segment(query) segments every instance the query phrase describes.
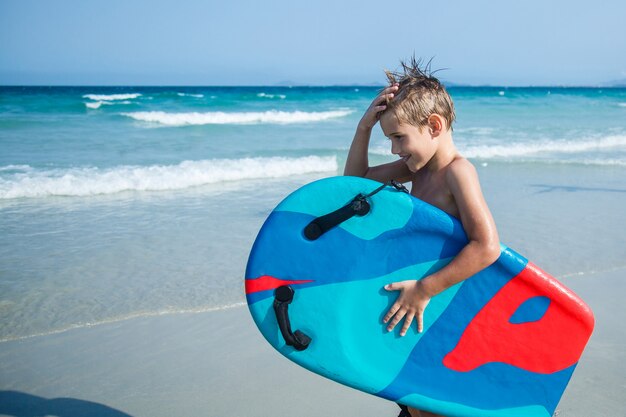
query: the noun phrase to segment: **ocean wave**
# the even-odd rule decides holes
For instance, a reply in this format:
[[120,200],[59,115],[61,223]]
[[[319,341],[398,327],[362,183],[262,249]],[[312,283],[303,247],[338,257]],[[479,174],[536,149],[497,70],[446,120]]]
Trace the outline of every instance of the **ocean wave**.
[[522,157],[529,156],[551,154],[573,154],[594,151],[600,151],[615,148],[626,147],[626,136],[620,135],[603,137],[602,139],[592,138],[584,140],[549,140],[531,143],[511,143],[504,145],[488,145],[466,146],[460,147],[463,155],[469,158],[489,159]]
[[106,101],[86,102],[85,103],[86,107],[92,109],[97,109],[104,105],[126,104],[132,104],[132,102],[127,100],[123,101],[118,101],[114,102]]
[[285,99],[286,97],[286,95],[282,94],[269,94],[261,92],[263,93],[257,93],[257,97],[264,98],[272,99],[275,98]]
[[[531,143],[516,142],[505,145],[472,145],[458,144],[459,152],[467,158],[483,160],[499,160],[523,162],[534,162],[539,161],[547,163],[614,166],[626,166],[626,160],[618,157],[609,158],[602,156],[596,156],[593,152],[604,152],[615,150],[622,152],[626,150],[626,135],[612,135],[601,139],[591,138],[584,140],[570,141],[562,140],[546,141]],[[389,146],[384,146],[380,144],[370,146],[369,153],[373,155],[388,156],[393,156]]]
[[570,165],[574,164],[579,165],[612,166],[626,167],[626,159],[602,159],[598,158],[594,159],[588,158],[581,158],[583,159],[557,160],[556,159],[547,161],[545,162],[556,164],[563,164]]
[[379,146],[374,145],[369,148],[368,152],[371,154],[385,156],[392,156],[391,149],[391,145],[387,146],[377,145]]
[[202,125],[213,124],[283,124],[317,122],[347,116],[354,111],[345,109],[343,110],[338,110],[318,112],[312,112],[296,111],[290,112],[273,110],[264,112],[210,112],[200,113],[196,112],[184,113],[168,113],[160,111],[121,113],[121,115],[140,121],[155,123],[168,126]]
[[26,165],[8,165],[0,167],[0,172],[15,171],[19,171],[28,172],[33,170],[32,166]]
[[0,176],[0,200],[20,198],[33,198],[53,196],[88,196],[117,193],[127,191],[162,191],[177,190],[229,181],[235,181],[289,177],[294,175],[319,172],[332,172],[339,168],[335,157],[306,156],[297,158],[275,157],[265,157],[234,159],[218,159],[194,161],[185,161],[177,165],[129,166],[120,166],[108,169],[90,168],[76,168],[53,170],[36,170]]
[[465,128],[455,128],[455,133],[462,134],[473,134],[477,135],[486,136],[493,135],[496,130],[495,128],[489,127],[467,127]]
[[124,100],[128,100],[137,98],[143,95],[142,94],[136,93],[132,93],[128,94],[113,94],[109,95],[95,94],[86,94],[81,97],[96,101],[107,101]]
[[186,97],[203,98],[204,96],[204,94],[198,94],[184,93],[180,93],[180,92],[176,94],[181,97]]

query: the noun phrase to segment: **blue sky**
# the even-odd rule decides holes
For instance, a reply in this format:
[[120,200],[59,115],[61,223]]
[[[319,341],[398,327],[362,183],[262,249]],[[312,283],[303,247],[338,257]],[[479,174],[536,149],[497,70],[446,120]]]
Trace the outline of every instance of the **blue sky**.
[[395,69],[400,59],[411,56],[434,57],[434,67],[449,68],[440,77],[457,83],[507,85],[595,85],[626,78],[626,2],[619,0],[589,2],[576,0],[535,0],[515,1],[493,0],[385,1],[355,0],[222,0],[106,0],[0,0],[0,84],[125,85],[272,85],[276,84],[311,85],[383,83],[383,69]]

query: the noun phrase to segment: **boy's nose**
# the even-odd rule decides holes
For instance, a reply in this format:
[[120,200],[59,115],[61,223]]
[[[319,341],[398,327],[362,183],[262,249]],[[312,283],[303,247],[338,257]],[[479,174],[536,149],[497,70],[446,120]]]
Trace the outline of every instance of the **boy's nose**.
[[392,140],[391,143],[391,153],[395,155],[397,155],[401,152],[400,147],[396,141]]

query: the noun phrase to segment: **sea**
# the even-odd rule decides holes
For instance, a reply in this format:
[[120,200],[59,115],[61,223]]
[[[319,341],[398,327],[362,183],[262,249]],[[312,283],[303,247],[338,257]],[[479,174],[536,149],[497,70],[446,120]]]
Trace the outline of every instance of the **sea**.
[[[296,188],[317,179],[342,174],[347,152],[359,119],[381,87],[363,86],[325,87],[0,87],[0,341],[17,340],[142,317],[219,310],[244,305],[243,281],[248,253],[258,230],[275,205]],[[541,218],[541,204],[589,205],[587,213],[597,213],[593,221],[622,218],[623,208],[603,213],[590,204],[602,200],[609,209],[626,196],[626,88],[515,87],[453,87],[448,88],[458,112],[453,134],[458,150],[475,164],[486,181],[496,219],[504,219],[511,238],[523,228],[514,221],[534,207],[532,219]],[[370,165],[394,160],[388,141],[377,127],[370,145]],[[555,267],[564,277],[583,274],[596,267],[591,260],[582,264],[577,253]],[[515,213],[515,179],[525,178],[532,205]],[[622,268],[626,254],[621,246],[603,260],[604,268]],[[620,245],[623,240],[624,222],[605,226]],[[537,228],[559,224],[559,216],[537,220]],[[561,224],[575,226],[590,218],[565,218]],[[593,246],[579,243],[581,254]],[[552,247],[540,246],[538,256]],[[551,229],[550,236],[559,235],[558,229]],[[550,181],[558,173],[561,182]],[[577,200],[566,200],[576,192]]]

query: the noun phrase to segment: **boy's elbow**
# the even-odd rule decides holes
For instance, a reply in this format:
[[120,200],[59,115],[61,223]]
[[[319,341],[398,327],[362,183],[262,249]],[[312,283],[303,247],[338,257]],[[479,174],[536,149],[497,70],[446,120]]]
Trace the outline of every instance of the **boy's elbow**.
[[501,248],[499,240],[495,239],[489,241],[484,247],[484,254],[483,258],[485,261],[487,267],[497,261],[501,254]]

